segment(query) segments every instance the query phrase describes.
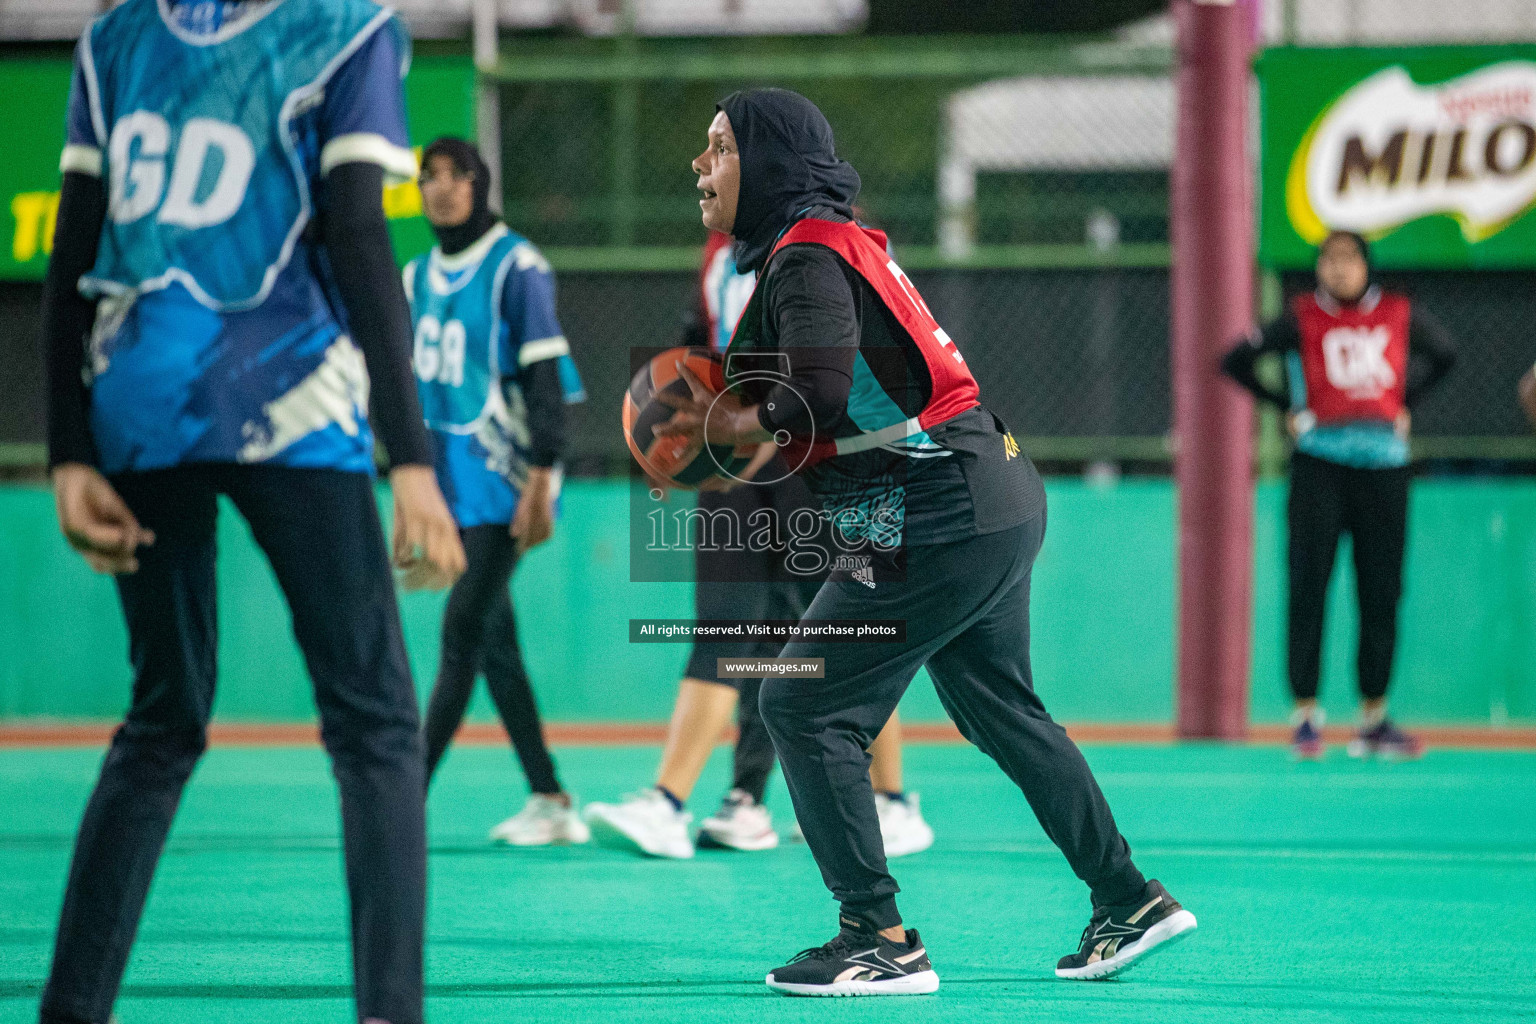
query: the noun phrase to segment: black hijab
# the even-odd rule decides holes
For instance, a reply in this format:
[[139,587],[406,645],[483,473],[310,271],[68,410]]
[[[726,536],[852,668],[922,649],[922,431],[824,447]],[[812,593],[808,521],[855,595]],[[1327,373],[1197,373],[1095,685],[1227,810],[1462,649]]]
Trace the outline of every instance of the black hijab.
[[421,163],[424,170],[434,156],[447,156],[459,171],[472,176],[473,203],[471,212],[466,220],[457,225],[445,226],[431,225],[444,255],[453,255],[468,248],[496,224],[499,218],[489,209],[490,171],[476,147],[464,139],[446,136],[435,140],[424,150]]
[[717,105],[729,117],[740,153],[741,179],[733,233],[735,239],[734,254],[738,272],[760,271],[777,238],[787,226],[810,212],[853,220],[853,205],[860,187],[860,178],[852,166],[835,155],[832,128],[814,103],[792,91],[768,88],[736,91]]

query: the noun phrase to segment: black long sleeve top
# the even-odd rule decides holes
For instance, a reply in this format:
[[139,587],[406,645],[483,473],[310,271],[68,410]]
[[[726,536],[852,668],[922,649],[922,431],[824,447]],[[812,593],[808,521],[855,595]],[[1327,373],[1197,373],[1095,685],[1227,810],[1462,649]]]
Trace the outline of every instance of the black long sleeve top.
[[[816,244],[793,244],[771,257],[762,279],[762,337],[767,346],[787,356],[787,379],[772,386],[762,398],[758,415],[763,429],[826,439],[855,432],[848,410],[858,356],[884,392],[908,418],[917,416],[931,400],[933,384],[924,358],[869,283],[829,247]],[[1045,493],[1029,459],[1006,453],[1002,427],[990,413],[978,406],[928,430],[931,440],[945,452],[927,451],[918,456],[892,448],[877,448],[820,462],[805,473],[807,482],[828,509],[901,506],[906,544],[944,543],[1020,524],[1043,507]]]
[[563,456],[567,437],[566,397],[559,375],[559,359],[544,359],[522,368],[518,380],[526,407],[529,436],[529,462],[533,467],[550,468]]
[[[1255,368],[1258,359],[1266,353],[1281,354],[1299,350],[1301,338],[1299,324],[1293,312],[1288,310],[1261,328],[1257,328],[1223,356],[1221,370],[1259,399],[1285,411],[1290,409],[1291,401],[1288,391],[1271,389],[1258,378]],[[1443,379],[1455,363],[1455,350],[1448,334],[1437,320],[1414,304],[1410,310],[1408,375],[1406,401],[1410,407]]]

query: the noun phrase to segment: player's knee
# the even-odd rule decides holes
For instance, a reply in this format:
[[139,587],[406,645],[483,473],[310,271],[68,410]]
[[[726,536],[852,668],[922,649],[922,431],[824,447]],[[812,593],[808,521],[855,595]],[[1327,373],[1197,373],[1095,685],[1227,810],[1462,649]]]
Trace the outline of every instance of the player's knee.
[[517,646],[488,645],[484,648],[483,663],[487,671],[504,676],[526,677],[526,671]]
[[119,765],[132,763],[149,768],[159,775],[186,780],[207,748],[206,729],[199,725],[151,725],[129,721],[118,730],[113,739],[110,758]]
[[319,703],[322,743],[334,760],[343,758],[376,762],[425,757],[419,718],[409,685],[380,687],[394,696],[386,697],[384,693],[332,692],[322,694]]
[[442,634],[442,645],[445,656],[450,654],[458,655],[474,649],[479,646],[484,630],[483,619],[462,608],[450,608],[445,615]]
[[794,717],[794,704],[790,682],[783,679],[769,679],[763,681],[758,692],[758,708],[763,720],[772,734],[782,734],[788,724]]
[[1400,600],[1400,592],[1395,590],[1369,596],[1360,602],[1360,616],[1363,624],[1374,630],[1381,631],[1395,628]]
[[322,742],[338,770],[366,767],[387,767],[424,763],[424,745],[418,724],[401,716],[369,717],[340,723],[326,723],[321,730]]

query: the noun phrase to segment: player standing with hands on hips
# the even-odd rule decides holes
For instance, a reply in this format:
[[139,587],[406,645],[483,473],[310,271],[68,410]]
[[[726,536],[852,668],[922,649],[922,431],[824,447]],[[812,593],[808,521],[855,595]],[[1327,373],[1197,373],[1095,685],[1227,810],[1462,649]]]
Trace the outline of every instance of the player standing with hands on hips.
[[[1317,259],[1317,290],[1294,298],[1285,313],[1232,349],[1223,360],[1223,370],[1258,398],[1284,410],[1294,443],[1288,504],[1289,552],[1288,675],[1294,703],[1292,754],[1306,760],[1323,756],[1322,713],[1317,703],[1327,591],[1341,533],[1351,534],[1359,605],[1358,685],[1361,697],[1360,731],[1348,747],[1351,755],[1413,758],[1421,752],[1420,742],[1388,719],[1386,698],[1395,652],[1408,514],[1410,406],[1446,375],[1455,360],[1452,347],[1439,325],[1405,298],[1371,283],[1368,243],[1355,233],[1334,231],[1322,242]],[[1265,352],[1283,356],[1288,390],[1273,391],[1257,378],[1255,362]]]
[[801,995],[900,995],[935,991],[939,982],[917,932],[904,927],[882,847],[866,752],[918,669],[926,664],[943,704],[965,736],[996,761],[1023,791],[1041,823],[1092,892],[1093,910],[1078,951],[1058,962],[1058,976],[1086,979],[1114,974],[1197,924],[1160,884],[1143,878],[1082,755],[1034,694],[1030,672],[1028,602],[1031,569],[1045,530],[1045,494],[1037,473],[997,418],[980,405],[978,388],[952,342],[886,252],[884,236],[852,222],[859,175],[835,155],[831,127],[813,103],[790,91],[767,89],[736,93],[722,101],[708,131],[708,149],[694,160],[705,226],[734,234],[738,269],[758,271],[758,283],[726,354],[726,380],[738,353],[772,353],[788,366],[788,381],[716,395],[691,376],[692,396],[657,433],[695,435],[725,446],[777,439],[843,531],[895,531],[870,580],[834,572],[806,614],[810,620],[904,620],[905,643],[790,642],[783,657],[823,659],[825,679],[767,679],[760,700],[806,839],[841,909],[839,935],[768,974],[770,988]]
[[399,1024],[422,1022],[425,883],[424,764],[416,703],[374,491],[370,406],[393,465],[394,559],[412,585],[446,587],[463,571],[464,552],[436,482],[410,370],[410,320],[381,210],[384,180],[412,177],[401,84],[409,40],[393,14],[365,0],[278,3],[130,0],[93,22],[77,48],[56,238],[45,287],[50,463],[62,532],[96,570],[114,574],[127,625],[134,676],[131,707],[113,739],[79,829],[40,1015],[44,1024],[101,1024],[109,1019],[155,868],[184,785],[205,748],[216,677],[215,525],[218,495],[226,495],[249,525],[286,598],[311,677],[340,796],[358,1019]]
[[444,137],[425,148],[420,182],[424,209],[439,245],[407,266],[403,276],[415,326],[414,366],[439,480],[461,532],[468,566],[449,596],[444,615],[440,663],[424,726],[429,780],[462,721],[477,673],[483,669],[492,698],[533,791],[524,809],[492,829],[492,839],[518,846],[587,842],[591,834],[561,786],[543,736],[537,706],[519,650],[509,582],[520,556],[552,536],[559,483],[558,460],[565,444],[565,403],[584,399],[580,379],[556,317],[553,271],[531,242],[508,229],[489,208],[490,173],[477,149],[463,139]]

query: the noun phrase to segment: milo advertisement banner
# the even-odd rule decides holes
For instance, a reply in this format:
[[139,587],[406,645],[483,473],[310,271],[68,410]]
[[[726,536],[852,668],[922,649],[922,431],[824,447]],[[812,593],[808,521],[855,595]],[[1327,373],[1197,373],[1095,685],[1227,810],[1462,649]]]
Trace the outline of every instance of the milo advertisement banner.
[[1332,227],[1357,231],[1372,241],[1374,258],[1384,266],[1409,268],[1536,267],[1536,45],[1391,49],[1277,49],[1265,53],[1258,65],[1262,94],[1260,260],[1284,269],[1311,265],[1318,243]]
[[[0,57],[0,124],[6,125],[6,151],[0,167],[0,280],[42,279],[52,247],[60,177],[58,166],[64,142],[64,123],[73,66],[68,58]],[[426,55],[414,58],[406,83],[407,109],[413,143],[418,149],[441,134],[474,135],[474,69],[468,57]],[[430,231],[421,215],[420,196],[413,182],[386,189],[384,203],[397,256],[402,261],[426,250],[433,243]]]

